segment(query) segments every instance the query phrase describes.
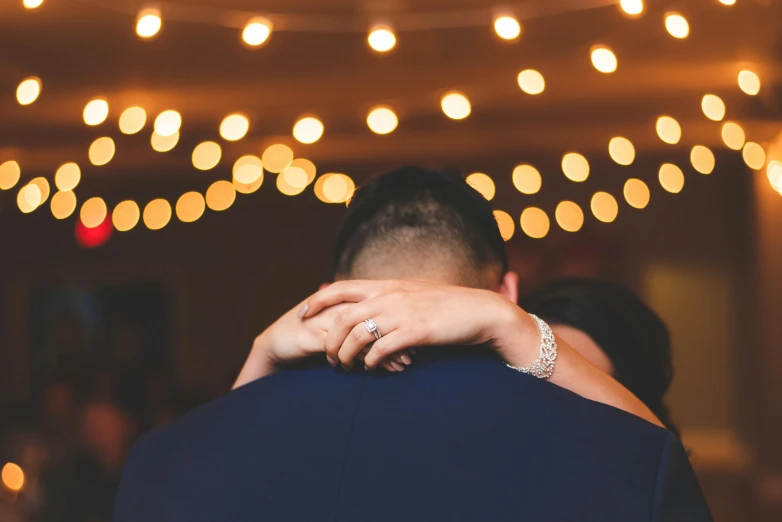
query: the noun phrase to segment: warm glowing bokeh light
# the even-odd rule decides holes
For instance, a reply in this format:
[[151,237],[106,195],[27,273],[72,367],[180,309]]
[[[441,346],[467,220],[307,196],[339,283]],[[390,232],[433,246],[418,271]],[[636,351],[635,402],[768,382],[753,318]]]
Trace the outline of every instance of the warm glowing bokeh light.
[[164,137],[171,136],[179,132],[182,122],[182,118],[180,113],[174,110],[165,110],[156,117],[154,124],[154,130],[157,135]]
[[689,34],[689,26],[688,22],[684,16],[676,12],[672,12],[665,15],[665,25],[666,29],[670,35],[678,39],[686,38]]
[[370,47],[377,52],[387,52],[394,48],[396,44],[396,38],[394,33],[390,27],[386,26],[379,26],[372,29],[369,34],[367,40]]
[[735,150],[741,150],[746,140],[744,131],[741,126],[734,122],[727,122],[723,125],[721,133],[723,141],[728,148]]
[[150,38],[158,34],[162,26],[162,19],[159,11],[155,9],[144,9],[137,15],[136,31],[138,35],[143,38]]
[[59,220],[65,219],[72,215],[76,208],[77,204],[77,200],[74,192],[69,190],[70,191],[58,191],[52,197],[50,205],[51,211],[54,217]]
[[37,8],[42,5],[44,0],[23,0],[23,6],[28,9],[33,9]]
[[712,121],[720,121],[725,118],[726,110],[726,106],[721,98],[712,94],[707,94],[703,97],[701,105],[704,115]]
[[334,173],[323,175],[324,180],[322,186],[322,193],[327,202],[334,203],[345,203],[351,198],[355,189],[355,184],[351,178],[345,174]]
[[743,92],[749,95],[756,95],[759,93],[761,86],[760,80],[757,74],[749,70],[741,70],[738,76],[738,85]]
[[203,195],[195,191],[184,193],[177,201],[175,209],[178,219],[183,222],[187,223],[191,223],[196,221],[204,214],[206,206]]
[[0,474],[4,486],[9,490],[13,492],[18,492],[24,487],[25,477],[23,470],[20,466],[11,462],[9,462],[4,465]]
[[108,137],[102,137],[95,140],[91,145],[89,149],[88,156],[91,163],[96,166],[101,166],[105,165],[111,161],[115,154],[115,144],[112,138]]
[[101,224],[106,218],[108,210],[105,201],[99,197],[93,197],[84,202],[80,211],[80,218],[85,227],[90,228],[94,228]]
[[591,199],[590,207],[595,218],[602,222],[607,223],[613,222],[616,218],[618,214],[618,204],[615,198],[610,194],[606,192],[596,192]]
[[75,163],[69,162],[60,166],[55,173],[54,182],[59,191],[71,191],[77,187],[81,178],[81,172],[79,166]]
[[584,214],[580,207],[575,203],[571,201],[561,201],[558,205],[555,211],[555,218],[560,228],[568,232],[577,232],[583,226],[584,220]]
[[522,91],[531,95],[536,95],[542,93],[545,89],[545,80],[543,76],[539,71],[532,69],[527,69],[519,72],[517,79],[519,85]]
[[702,174],[711,174],[715,167],[715,157],[712,151],[708,147],[701,145],[695,145],[691,150],[690,156],[691,164],[696,171]]
[[589,164],[586,158],[578,153],[572,152],[564,155],[562,161],[562,170],[566,177],[572,181],[577,182],[583,182],[588,178],[590,170]]
[[235,179],[232,179],[232,184],[236,192],[244,194],[250,194],[255,192],[262,186],[264,179],[263,175],[254,182],[249,184],[245,184],[240,182]]
[[493,213],[501,235],[504,241],[510,240],[513,236],[515,232],[515,221],[509,214],[501,210],[494,210]]
[[262,17],[257,17],[250,20],[245,26],[242,32],[242,39],[244,43],[251,47],[258,47],[265,43],[270,37],[273,27],[271,21]]
[[648,205],[650,198],[650,191],[646,183],[639,179],[631,178],[626,181],[623,190],[623,194],[628,204],[637,209],[643,209]]
[[237,141],[243,138],[249,130],[249,119],[244,114],[234,113],[225,117],[221,122],[219,131],[222,138],[228,141]]
[[236,191],[232,183],[224,180],[220,180],[213,183],[208,189],[206,195],[206,203],[209,208],[215,211],[223,211],[231,207],[236,198]]
[[313,162],[307,159],[303,158],[295,158],[291,164],[291,167],[297,167],[303,170],[307,177],[306,185],[311,184],[315,179],[317,171],[316,167]]
[[527,235],[532,238],[538,239],[546,236],[550,228],[550,221],[547,215],[542,209],[535,207],[527,207],[522,213],[520,219],[521,230]]
[[233,179],[242,184],[247,185],[253,184],[263,176],[263,165],[261,159],[253,155],[245,155],[236,160],[232,169]]
[[49,197],[51,189],[48,180],[44,177],[36,177],[29,182],[30,185],[34,185],[38,187],[40,194],[40,198],[39,202],[37,206],[39,206],[46,202]]
[[490,201],[494,198],[496,191],[495,183],[493,181],[486,173],[472,173],[466,177],[466,181],[471,187],[477,191],[486,199]]
[[151,145],[154,150],[158,152],[167,152],[173,149],[177,144],[179,140],[179,133],[177,132],[172,135],[168,136],[162,136],[153,131],[151,138]]
[[520,164],[515,167],[513,171],[512,178],[513,184],[521,193],[530,195],[538,192],[541,188],[542,182],[542,178],[538,170],[533,166],[526,164]]
[[307,187],[307,173],[299,167],[290,166],[277,175],[276,184],[279,191],[285,195],[292,196],[300,194]]
[[737,0],[717,0],[722,4],[728,6],[730,6],[735,5],[736,1]]
[[26,214],[31,212],[38,208],[38,207],[42,202],[42,196],[40,188],[34,184],[25,184],[19,191],[17,195],[17,205],[21,212]]
[[267,148],[263,153],[261,158],[265,170],[274,173],[282,172],[286,168],[291,165],[294,157],[293,151],[287,146],[283,144],[274,144]]
[[140,217],[140,209],[137,203],[131,200],[125,200],[118,204],[114,209],[112,215],[112,221],[115,229],[121,232],[125,232],[131,230],[138,224]]
[[145,225],[151,230],[159,230],[165,227],[170,222],[172,215],[172,210],[171,206],[167,200],[160,198],[151,201],[146,205],[143,211],[142,218]]
[[109,112],[109,106],[107,100],[100,98],[96,98],[87,103],[83,112],[83,118],[85,123],[90,126],[96,126],[104,122],[108,116]]
[[767,176],[770,184],[772,188],[773,188],[782,195],[782,162],[772,160],[769,164],[767,168]]
[[680,141],[682,133],[680,124],[673,118],[669,116],[661,116],[657,119],[656,126],[656,131],[660,139],[667,144],[676,144]]
[[508,15],[495,18],[494,23],[494,29],[496,34],[501,38],[505,40],[515,40],[521,35],[521,25],[517,19]]
[[618,66],[618,62],[616,56],[612,50],[605,46],[600,45],[598,46],[594,46],[591,50],[591,60],[593,65],[598,71],[606,74],[615,72]]
[[120,130],[123,134],[130,135],[140,132],[146,124],[147,116],[146,111],[141,107],[131,107],[122,112],[119,121],[119,126]]
[[745,164],[753,170],[758,170],[762,169],[766,161],[766,153],[762,146],[754,142],[746,142],[742,150],[742,154]]
[[219,163],[222,156],[222,149],[218,143],[211,141],[207,141],[199,144],[195,147],[192,153],[192,163],[195,168],[203,171],[213,169]]
[[17,100],[19,104],[24,106],[29,105],[36,101],[41,93],[42,85],[40,79],[36,77],[30,77],[23,80],[18,86],[16,92]]
[[8,190],[14,187],[20,179],[21,171],[19,164],[13,160],[9,160],[0,164],[0,190]]
[[367,126],[374,132],[382,135],[391,133],[398,127],[398,117],[391,108],[383,106],[379,106],[372,109],[367,116]]
[[305,117],[298,120],[293,127],[293,135],[296,140],[304,144],[311,144],[317,142],[322,137],[324,130],[324,125],[320,120],[314,117]]
[[610,157],[618,164],[625,166],[631,165],[635,158],[635,150],[633,144],[629,139],[622,137],[615,137],[610,140],[608,149]]
[[441,107],[445,115],[452,119],[459,120],[468,117],[471,112],[471,106],[469,101],[465,95],[459,92],[452,92],[443,96],[441,100]]
[[658,176],[661,186],[667,191],[675,194],[682,191],[684,184],[684,175],[681,169],[676,165],[669,163],[665,163],[660,167]]
[[644,5],[643,0],[620,0],[620,7],[626,14],[635,16],[641,14],[644,9]]

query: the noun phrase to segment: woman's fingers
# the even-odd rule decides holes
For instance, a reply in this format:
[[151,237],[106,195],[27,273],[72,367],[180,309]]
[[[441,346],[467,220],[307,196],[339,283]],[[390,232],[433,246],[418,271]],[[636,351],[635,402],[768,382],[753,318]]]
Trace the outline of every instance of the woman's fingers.
[[[381,309],[384,305],[385,298],[377,298],[364,301],[351,305],[337,314],[328,330],[325,342],[325,350],[328,356],[334,359],[338,358],[339,352],[346,339],[355,328],[356,332],[352,335],[362,334],[361,329],[369,336],[370,340],[374,340],[374,334],[366,330],[365,321],[382,315]],[[386,324],[377,327],[383,335],[396,326],[386,317]],[[367,336],[361,335],[362,339]]]
[[[349,369],[353,367],[354,361],[362,351],[368,353],[370,345],[377,340],[375,334],[367,330],[365,325],[362,321],[351,329],[337,350],[337,357],[342,366]],[[381,332],[384,330],[389,333],[393,332],[393,327],[389,321],[385,320],[383,316],[378,316],[373,319],[377,326],[377,330]],[[327,337],[327,346],[331,341]],[[329,337],[331,336],[331,332],[329,332]]]
[[300,319],[314,315],[324,308],[330,306],[340,303],[345,302],[357,303],[376,296],[389,290],[398,282],[391,281],[350,280],[352,281],[338,281],[319,291],[314,294],[306,301],[303,304],[299,310],[298,315]]
[[414,339],[407,333],[399,329],[395,329],[387,335],[384,334],[380,339],[375,341],[370,348],[364,359],[364,363],[367,368],[372,369],[377,367],[387,360],[396,368],[399,367],[398,371],[404,370],[405,365],[394,362],[391,358],[393,355],[406,349],[414,345]]

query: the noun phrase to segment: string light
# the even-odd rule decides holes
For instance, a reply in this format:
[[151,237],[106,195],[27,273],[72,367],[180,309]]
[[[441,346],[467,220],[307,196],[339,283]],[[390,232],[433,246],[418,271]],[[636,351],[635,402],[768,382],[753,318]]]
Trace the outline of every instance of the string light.
[[141,131],[145,125],[147,117],[146,112],[142,107],[131,107],[123,111],[119,120],[119,126],[120,130],[123,134],[130,135],[135,134]]
[[20,179],[21,171],[19,164],[13,160],[8,160],[1,164],[0,165],[0,190],[8,190],[14,187]]
[[782,162],[773,160],[767,165],[767,175],[770,185],[778,192],[782,195]]
[[17,205],[21,212],[26,214],[35,210],[42,203],[41,196],[41,190],[36,184],[27,184],[20,189],[17,195]]
[[507,213],[501,210],[494,210],[493,213],[501,235],[504,241],[509,241],[513,236],[515,232],[515,223],[513,218]]
[[578,153],[572,152],[564,155],[562,161],[562,170],[566,177],[572,181],[577,182],[583,182],[588,178],[590,170],[589,164],[586,158]]
[[530,95],[536,95],[542,93],[545,88],[545,80],[542,74],[536,70],[530,69],[522,70],[518,75],[517,80],[521,90]]
[[517,19],[508,15],[495,18],[494,23],[494,30],[499,37],[505,40],[517,40],[521,33],[521,26]]
[[291,165],[294,155],[292,150],[284,144],[274,144],[267,148],[262,155],[261,159],[264,167],[267,171],[274,173],[282,172],[286,168]]
[[513,171],[512,178],[513,184],[519,192],[530,195],[536,193],[540,190],[542,183],[542,179],[538,170],[533,166],[526,164],[520,164],[515,167]]
[[173,135],[181,129],[182,119],[180,113],[174,110],[165,110],[156,117],[154,124],[154,129],[155,133],[162,137],[168,137]]
[[590,53],[592,64],[598,71],[606,74],[615,72],[618,66],[618,62],[616,56],[611,49],[603,45],[593,46]]
[[234,187],[235,191],[244,194],[250,194],[256,192],[261,186],[264,180],[263,175],[254,182],[250,184],[239,183],[236,179],[232,179],[232,186]]
[[725,117],[726,109],[724,102],[720,97],[712,94],[707,94],[703,97],[701,105],[704,115],[712,121],[720,121]]
[[314,192],[317,198],[321,201],[325,203],[334,203],[327,198],[323,192],[323,186],[325,182],[330,177],[334,175],[334,174],[327,173],[322,175],[315,181],[314,188]]
[[441,100],[441,106],[445,115],[452,119],[461,120],[469,116],[471,112],[471,106],[467,97],[462,93],[453,91],[443,96]]
[[735,150],[741,150],[745,142],[745,134],[742,128],[736,122],[727,122],[723,125],[721,133],[723,141],[728,148]]
[[29,77],[20,82],[17,88],[16,93],[17,100],[19,104],[24,106],[29,105],[36,101],[40,94],[42,89],[42,85],[40,79],[36,77]]
[[481,194],[485,199],[490,201],[494,198],[496,191],[495,185],[491,177],[483,173],[474,173],[466,176],[466,181],[470,186]]
[[689,26],[688,22],[684,16],[676,12],[670,12],[665,15],[665,27],[669,34],[675,38],[680,39],[686,38],[689,34]]
[[159,11],[155,9],[145,9],[140,11],[137,17],[136,30],[138,36],[147,39],[157,35],[162,26],[162,19]]
[[667,191],[675,194],[682,191],[684,184],[684,176],[682,170],[676,165],[669,163],[664,163],[659,170],[659,181],[662,187]]
[[291,162],[291,167],[296,167],[302,169],[305,173],[307,177],[306,186],[310,184],[315,180],[316,174],[316,167],[313,162],[307,159],[303,158],[296,158]]
[[690,158],[693,168],[698,172],[706,175],[713,172],[715,165],[715,157],[710,149],[702,145],[695,145],[691,151]]
[[571,201],[561,201],[558,205],[555,211],[555,218],[559,226],[564,230],[570,232],[577,232],[583,226],[584,218],[583,212],[577,204]]
[[42,5],[44,0],[23,0],[23,6],[27,9],[35,9],[41,6]]
[[590,207],[595,218],[604,223],[610,223],[614,221],[618,214],[618,204],[615,198],[610,194],[606,192],[596,192],[591,199]]
[[199,192],[194,191],[183,194],[177,201],[175,209],[178,219],[183,222],[187,223],[191,223],[196,221],[204,214],[206,206],[204,198]]
[[210,170],[218,164],[222,155],[222,151],[220,145],[212,141],[207,141],[199,144],[195,147],[192,153],[192,163],[195,168],[203,171]]
[[293,127],[293,135],[296,140],[304,144],[311,144],[317,142],[322,137],[324,130],[324,126],[322,122],[314,117],[305,117],[298,120]]
[[84,226],[88,228],[94,228],[100,225],[105,220],[108,211],[105,201],[99,197],[93,197],[84,202],[80,211],[80,219]]
[[69,190],[70,191],[59,191],[54,194],[51,200],[50,206],[52,214],[56,219],[61,220],[65,219],[72,215],[76,208],[77,204],[77,200],[74,192]]
[[102,98],[97,98],[90,101],[85,107],[83,113],[83,118],[85,123],[90,126],[97,126],[104,122],[108,116],[109,110],[108,102]]
[[676,144],[680,141],[682,132],[681,127],[677,120],[669,116],[661,116],[657,119],[656,126],[656,130],[659,137],[662,141],[668,144]]
[[213,183],[208,189],[206,193],[206,203],[209,208],[215,211],[223,211],[231,207],[236,198],[236,192],[232,183],[224,180],[220,180]]
[[237,141],[243,138],[249,130],[249,120],[245,115],[238,113],[234,113],[227,116],[222,120],[219,131],[222,138],[228,141]]
[[156,133],[158,132],[153,132],[151,136],[151,145],[153,149],[158,152],[167,152],[173,149],[177,144],[179,140],[179,134],[180,133],[176,132],[172,135],[168,136],[162,136]]
[[643,209],[648,205],[650,198],[650,191],[646,183],[639,179],[631,178],[626,181],[623,190],[623,194],[628,204],[632,207],[638,209]]
[[167,200],[160,198],[151,201],[145,206],[142,217],[144,224],[151,230],[159,230],[163,228],[169,223],[172,216],[172,211],[171,206]]
[[330,175],[324,175],[325,179],[322,186],[323,195],[329,203],[345,203],[351,198],[355,189],[355,184],[351,178],[344,174],[334,173]]
[[761,170],[765,164],[766,158],[765,151],[762,146],[754,142],[746,142],[742,151],[743,160],[748,167],[754,170]]
[[300,194],[307,187],[307,174],[299,167],[290,166],[277,176],[276,185],[279,191],[285,195],[292,196]]
[[37,206],[39,206],[46,202],[50,194],[50,185],[48,181],[45,177],[36,177],[29,182],[30,185],[34,185],[38,187],[40,194],[40,199]]
[[102,137],[95,140],[91,145],[89,149],[88,156],[91,163],[96,166],[103,166],[110,162],[115,153],[115,144],[112,138],[108,137]]
[[393,132],[398,127],[398,117],[391,108],[384,106],[377,106],[370,111],[367,117],[367,124],[371,131],[383,135]]
[[[25,479],[24,473],[21,467],[15,463],[9,462],[4,465],[0,474],[4,486],[9,490],[13,492],[18,492],[24,487]],[[32,7],[37,7],[43,0],[38,0],[39,3]],[[32,3],[33,0],[25,0]]]
[[608,149],[610,157],[619,165],[627,166],[633,163],[635,156],[635,150],[633,144],[629,139],[622,137],[615,137],[610,140]]
[[79,166],[75,163],[69,162],[60,166],[55,173],[55,177],[54,178],[56,187],[61,191],[71,191],[77,187],[81,178],[81,172]]
[[535,207],[527,207],[522,213],[520,219],[520,223],[522,231],[531,238],[538,239],[545,237],[547,235],[550,228],[550,221],[547,215],[542,209]]
[[369,46],[374,50],[381,53],[387,52],[394,48],[396,44],[396,37],[390,26],[376,26],[371,29],[367,39]]
[[273,27],[271,21],[262,17],[255,17],[247,23],[242,32],[242,39],[248,46],[256,48],[265,43],[270,37]]
[[619,5],[622,11],[629,15],[633,16],[640,15],[644,9],[644,5],[643,0],[621,0]]
[[736,1],[737,0],[717,0],[722,4],[727,6],[731,6],[735,5]]
[[760,90],[761,84],[760,80],[757,74],[749,70],[741,70],[738,76],[738,84],[741,90],[745,93],[753,96],[758,94]]
[[138,224],[140,217],[140,209],[137,203],[131,200],[125,200],[118,204],[114,209],[112,216],[112,221],[115,229],[121,232],[125,232],[131,230]]
[[256,156],[250,155],[245,155],[236,160],[232,169],[233,179],[242,184],[249,185],[254,183],[263,177],[263,165],[261,159]]

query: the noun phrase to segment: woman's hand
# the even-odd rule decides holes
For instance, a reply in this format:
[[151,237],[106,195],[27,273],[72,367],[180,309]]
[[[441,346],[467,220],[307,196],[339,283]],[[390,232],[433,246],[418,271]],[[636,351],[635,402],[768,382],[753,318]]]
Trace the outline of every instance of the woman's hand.
[[[365,366],[372,369],[405,349],[421,346],[491,344],[503,358],[515,365],[528,364],[535,359],[539,342],[537,329],[533,320],[517,306],[499,294],[491,291],[452,286],[426,281],[356,281],[339,281],[314,294],[303,304],[299,314],[303,321],[316,317],[321,311],[338,304],[354,303],[336,314],[334,321],[325,338],[325,350],[330,359],[337,360],[346,368],[352,368],[355,359],[363,357]],[[527,342],[529,357],[523,356],[516,350],[512,353],[505,353],[509,338]],[[382,337],[378,340],[365,328],[364,321],[370,318],[374,320]]]

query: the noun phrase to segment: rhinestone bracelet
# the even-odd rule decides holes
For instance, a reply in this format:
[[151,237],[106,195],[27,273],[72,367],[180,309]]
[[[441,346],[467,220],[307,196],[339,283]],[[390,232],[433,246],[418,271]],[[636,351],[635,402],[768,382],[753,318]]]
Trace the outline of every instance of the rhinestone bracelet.
[[528,368],[524,368],[516,367],[506,362],[506,366],[522,373],[529,374],[541,379],[549,379],[553,373],[557,356],[557,345],[551,328],[542,320],[534,314],[529,315],[535,320],[541,338],[539,356]]

